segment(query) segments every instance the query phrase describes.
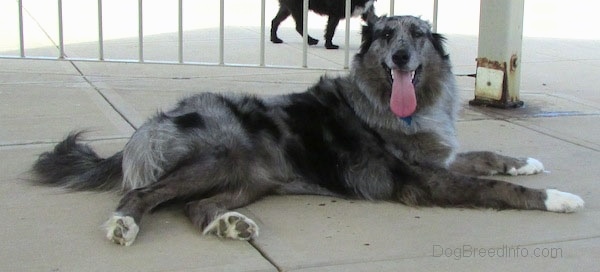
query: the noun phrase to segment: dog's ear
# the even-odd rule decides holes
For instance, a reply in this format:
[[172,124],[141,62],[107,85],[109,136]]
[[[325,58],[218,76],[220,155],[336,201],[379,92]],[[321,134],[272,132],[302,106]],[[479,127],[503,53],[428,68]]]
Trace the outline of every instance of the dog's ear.
[[[366,17],[366,24],[362,26],[362,30],[361,33],[362,37],[361,41],[362,41],[359,51],[358,55],[361,56],[365,54],[367,52],[371,45],[373,41],[374,31],[374,26],[379,19],[381,17],[377,17],[373,12]],[[384,17],[386,16],[382,16],[382,18]]]
[[367,10],[363,13],[361,17],[363,21],[364,21],[368,24],[374,24],[379,18],[375,13],[374,5],[371,5],[368,10]]
[[367,52],[370,47],[373,40],[373,25],[371,24],[367,24],[362,26],[361,36],[361,44],[358,55],[362,56]]
[[434,48],[439,54],[442,58],[447,59],[449,57],[445,50],[444,45],[444,41],[445,43],[446,39],[443,35],[436,33],[432,33],[429,37],[432,44]]

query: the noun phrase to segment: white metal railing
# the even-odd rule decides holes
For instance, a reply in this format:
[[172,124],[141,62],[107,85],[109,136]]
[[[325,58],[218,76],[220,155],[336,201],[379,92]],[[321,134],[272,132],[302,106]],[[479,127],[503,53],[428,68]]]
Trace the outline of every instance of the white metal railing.
[[[266,0],[260,0],[260,36],[259,59],[257,64],[250,64],[226,63],[225,58],[225,0],[219,0],[219,28],[218,51],[218,62],[214,63],[186,61],[184,54],[184,47],[183,0],[178,0],[178,13],[177,17],[178,21],[177,38],[177,61],[152,61],[144,59],[144,6],[143,0],[137,0],[137,14],[138,18],[137,27],[138,32],[137,43],[137,59],[106,59],[104,50],[105,46],[104,34],[103,9],[103,0],[97,0],[97,27],[98,35],[97,40],[98,52],[98,56],[94,58],[80,58],[70,57],[65,54],[65,49],[63,25],[63,0],[57,0],[58,36],[58,44],[59,56],[54,58],[65,60],[88,61],[127,62],[150,63],[187,64],[233,66],[283,67],[274,65],[267,65],[265,61],[266,17]],[[3,55],[0,52],[0,58],[52,59],[54,57],[48,56],[27,56],[25,48],[23,17],[23,0],[17,0],[18,6],[19,50],[18,56]],[[300,68],[309,68],[308,63],[308,4],[309,0],[303,0],[303,5],[304,9],[303,14],[303,29],[302,64]],[[350,60],[350,20],[345,20],[344,60],[342,69],[348,69]],[[434,0],[433,9],[433,30],[437,31],[438,0]],[[345,12],[346,18],[351,18],[351,0],[345,0],[346,7]],[[389,14],[394,16],[395,4],[395,0],[390,0]]]
[[19,56],[23,58],[25,57],[24,38],[24,30],[23,15],[23,11],[22,0],[18,0],[18,9],[19,29],[19,52],[20,52]]
[[98,35],[99,51],[98,60],[100,61],[104,60],[104,47],[103,26],[103,13],[102,0],[98,0],[98,10],[97,8],[98,13],[97,18],[98,16]]

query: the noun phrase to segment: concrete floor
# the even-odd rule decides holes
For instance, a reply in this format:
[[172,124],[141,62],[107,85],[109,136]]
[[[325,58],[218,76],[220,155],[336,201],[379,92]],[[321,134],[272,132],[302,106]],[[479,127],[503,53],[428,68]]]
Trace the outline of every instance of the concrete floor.
[[[110,193],[67,193],[61,189],[33,186],[27,182],[29,168],[40,153],[48,150],[72,129],[90,129],[86,139],[104,156],[119,151],[137,126],[158,109],[166,109],[186,94],[208,91],[230,91],[275,94],[302,91],[324,74],[345,73],[333,70],[195,66],[44,60],[0,59],[0,218],[0,271],[398,271],[468,271],[597,271],[597,258],[600,254],[600,190],[598,184],[600,153],[600,60],[599,41],[538,38],[525,38],[523,51],[521,95],[526,107],[512,111],[470,107],[467,101],[473,97],[474,78],[459,75],[474,73],[477,37],[462,35],[448,35],[448,48],[455,66],[463,107],[458,127],[462,150],[489,150],[516,156],[529,156],[542,160],[548,172],[533,176],[497,178],[536,188],[554,188],[580,195],[586,202],[585,210],[572,214],[560,214],[537,211],[501,211],[469,209],[413,208],[391,203],[376,203],[311,196],[269,197],[240,210],[254,219],[261,228],[261,236],[252,242],[224,241],[211,236],[201,236],[177,207],[166,207],[143,219],[140,234],[132,247],[120,247],[106,240],[100,226],[115,207],[120,196]],[[311,46],[310,62],[325,65],[340,65],[343,54]],[[300,40],[291,29],[286,29],[290,42],[279,47],[269,44],[274,60],[284,59],[300,47]],[[156,49],[149,46],[147,56],[161,56],[173,35],[158,35]],[[239,28],[239,39],[232,38],[230,42],[243,49],[256,43],[242,34],[250,28]],[[55,55],[56,47],[40,47],[29,50],[44,55]],[[82,55],[94,51],[93,44],[73,45]],[[245,50],[229,55],[234,61],[248,58]],[[210,45],[199,42],[195,50],[202,52],[213,50]],[[126,40],[117,40],[116,45],[127,45]]]

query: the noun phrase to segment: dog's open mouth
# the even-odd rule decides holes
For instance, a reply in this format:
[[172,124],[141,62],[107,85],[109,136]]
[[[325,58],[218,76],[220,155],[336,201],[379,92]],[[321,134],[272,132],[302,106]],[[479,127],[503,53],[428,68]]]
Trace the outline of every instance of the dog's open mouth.
[[391,69],[386,66],[385,68],[389,71],[392,83],[392,88],[390,102],[390,107],[392,112],[399,117],[404,118],[412,115],[415,111],[417,107],[415,88],[418,82],[422,68],[420,66],[415,70],[411,71],[407,71],[399,69]]

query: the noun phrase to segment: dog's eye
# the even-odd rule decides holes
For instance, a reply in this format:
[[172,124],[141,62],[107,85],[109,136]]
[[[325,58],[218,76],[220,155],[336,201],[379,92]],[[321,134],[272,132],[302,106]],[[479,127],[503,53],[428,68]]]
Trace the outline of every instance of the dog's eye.
[[390,29],[387,28],[385,29],[381,32],[381,37],[382,37],[387,41],[389,42],[391,39],[393,35],[393,31]]
[[413,29],[411,35],[415,38],[419,38],[424,36],[424,32],[420,30],[416,29]]

